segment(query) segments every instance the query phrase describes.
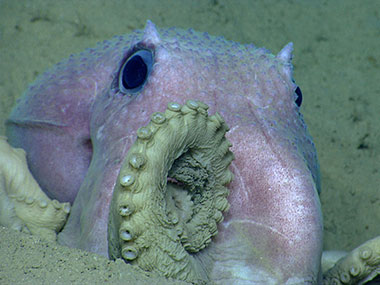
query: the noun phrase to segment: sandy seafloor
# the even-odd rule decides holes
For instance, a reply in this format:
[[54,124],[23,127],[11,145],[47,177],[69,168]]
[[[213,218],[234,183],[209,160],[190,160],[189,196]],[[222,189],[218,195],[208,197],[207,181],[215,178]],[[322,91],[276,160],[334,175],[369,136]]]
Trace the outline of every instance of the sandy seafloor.
[[[350,250],[367,240],[380,234],[380,0],[300,1],[292,0],[232,1],[148,1],[140,0],[132,1],[88,0],[84,1],[10,0],[0,0],[0,134],[4,134],[3,124],[15,101],[32,81],[47,68],[71,54],[92,46],[97,42],[144,27],[147,18],[162,27],[176,26],[204,31],[243,43],[253,43],[260,47],[266,47],[276,54],[289,40],[295,44],[294,56],[295,78],[302,90],[304,97],[302,111],[317,148],[321,165],[322,185],[321,201],[324,219],[324,249]],[[0,228],[0,284],[39,284],[68,283],[93,284],[107,282],[117,284],[169,284],[157,277],[148,278],[121,262],[113,262],[96,255],[43,242],[38,238]]]

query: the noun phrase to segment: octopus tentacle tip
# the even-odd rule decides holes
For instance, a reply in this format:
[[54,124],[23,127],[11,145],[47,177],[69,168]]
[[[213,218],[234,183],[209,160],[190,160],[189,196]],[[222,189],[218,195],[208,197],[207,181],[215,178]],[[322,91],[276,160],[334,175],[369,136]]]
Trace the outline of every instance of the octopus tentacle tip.
[[[110,207],[108,228],[109,256],[113,259],[122,258],[127,262],[149,271],[155,271],[162,275],[191,282],[205,281],[208,277],[199,273],[193,254],[201,251],[209,246],[213,237],[218,233],[217,224],[223,220],[223,214],[229,207],[227,196],[229,192],[225,185],[232,180],[232,174],[228,169],[233,157],[229,149],[231,145],[224,136],[228,128],[220,115],[207,116],[208,106],[200,101],[188,100],[183,106],[174,102],[169,103],[165,113],[156,112],[151,115],[151,122],[155,124],[155,130],[149,134],[152,143],[146,144],[141,139],[149,125],[139,129],[136,140],[125,157],[119,175],[119,182],[115,187]],[[124,188],[132,186],[136,189],[126,193]]]
[[368,241],[355,249],[345,256],[338,260],[336,264],[324,274],[324,284],[365,284],[376,278],[379,279],[380,275],[380,236]]
[[0,180],[7,183],[0,183],[0,203],[2,206],[0,210],[0,225],[8,226],[14,229],[30,233],[51,241],[55,241],[57,232],[59,232],[65,223],[70,209],[70,203],[61,203],[56,200],[50,200],[42,190],[30,172],[27,166],[25,151],[11,147],[3,136],[0,141]]

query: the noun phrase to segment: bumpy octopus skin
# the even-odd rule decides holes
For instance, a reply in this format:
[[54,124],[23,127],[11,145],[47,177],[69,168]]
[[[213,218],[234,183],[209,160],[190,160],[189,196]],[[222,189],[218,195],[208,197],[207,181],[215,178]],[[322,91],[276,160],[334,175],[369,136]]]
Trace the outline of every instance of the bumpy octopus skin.
[[[36,80],[18,102],[7,123],[7,135],[12,145],[25,149],[32,174],[50,198],[73,203],[68,221],[58,238],[59,243],[116,258],[120,257],[147,270],[195,283],[276,284],[316,283],[321,278],[320,265],[322,246],[322,220],[319,199],[319,169],[315,149],[299,110],[301,91],[292,78],[292,44],[288,44],[275,56],[252,45],[243,45],[189,30],[171,29],[158,29],[149,21],[145,30],[112,39],[61,62]],[[153,154],[159,150],[166,154],[159,161]],[[149,164],[154,161],[164,164],[156,168]],[[162,126],[154,121],[160,118],[166,122]],[[137,182],[146,186],[133,188]],[[168,266],[159,266],[164,259]],[[199,152],[212,148],[216,151]]]

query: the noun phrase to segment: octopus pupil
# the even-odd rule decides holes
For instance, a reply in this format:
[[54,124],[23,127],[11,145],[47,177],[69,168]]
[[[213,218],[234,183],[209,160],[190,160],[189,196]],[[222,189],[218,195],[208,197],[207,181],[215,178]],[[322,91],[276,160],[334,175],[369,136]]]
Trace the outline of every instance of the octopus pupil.
[[144,61],[142,57],[140,55],[136,55],[131,58],[128,61],[124,68],[122,78],[122,82],[125,89],[133,89],[138,87],[142,85],[145,81],[147,76],[148,70],[147,66]]

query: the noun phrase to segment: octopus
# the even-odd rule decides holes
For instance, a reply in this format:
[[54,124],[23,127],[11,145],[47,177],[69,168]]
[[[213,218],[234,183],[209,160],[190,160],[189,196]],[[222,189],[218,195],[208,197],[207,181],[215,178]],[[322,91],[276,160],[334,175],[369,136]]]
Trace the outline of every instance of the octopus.
[[292,43],[287,44],[276,56],[251,44],[245,45],[194,31],[175,28],[159,29],[149,20],[145,28],[123,36],[117,36],[77,55],[72,55],[40,76],[18,101],[6,123],[7,137],[0,138],[0,224],[36,235],[63,245],[96,253],[114,259],[121,259],[148,272],[197,284],[362,284],[377,279],[380,271],[380,237],[373,239],[344,256],[322,272],[321,266],[323,225],[319,198],[320,176],[316,150],[300,112],[302,93],[292,76]]

